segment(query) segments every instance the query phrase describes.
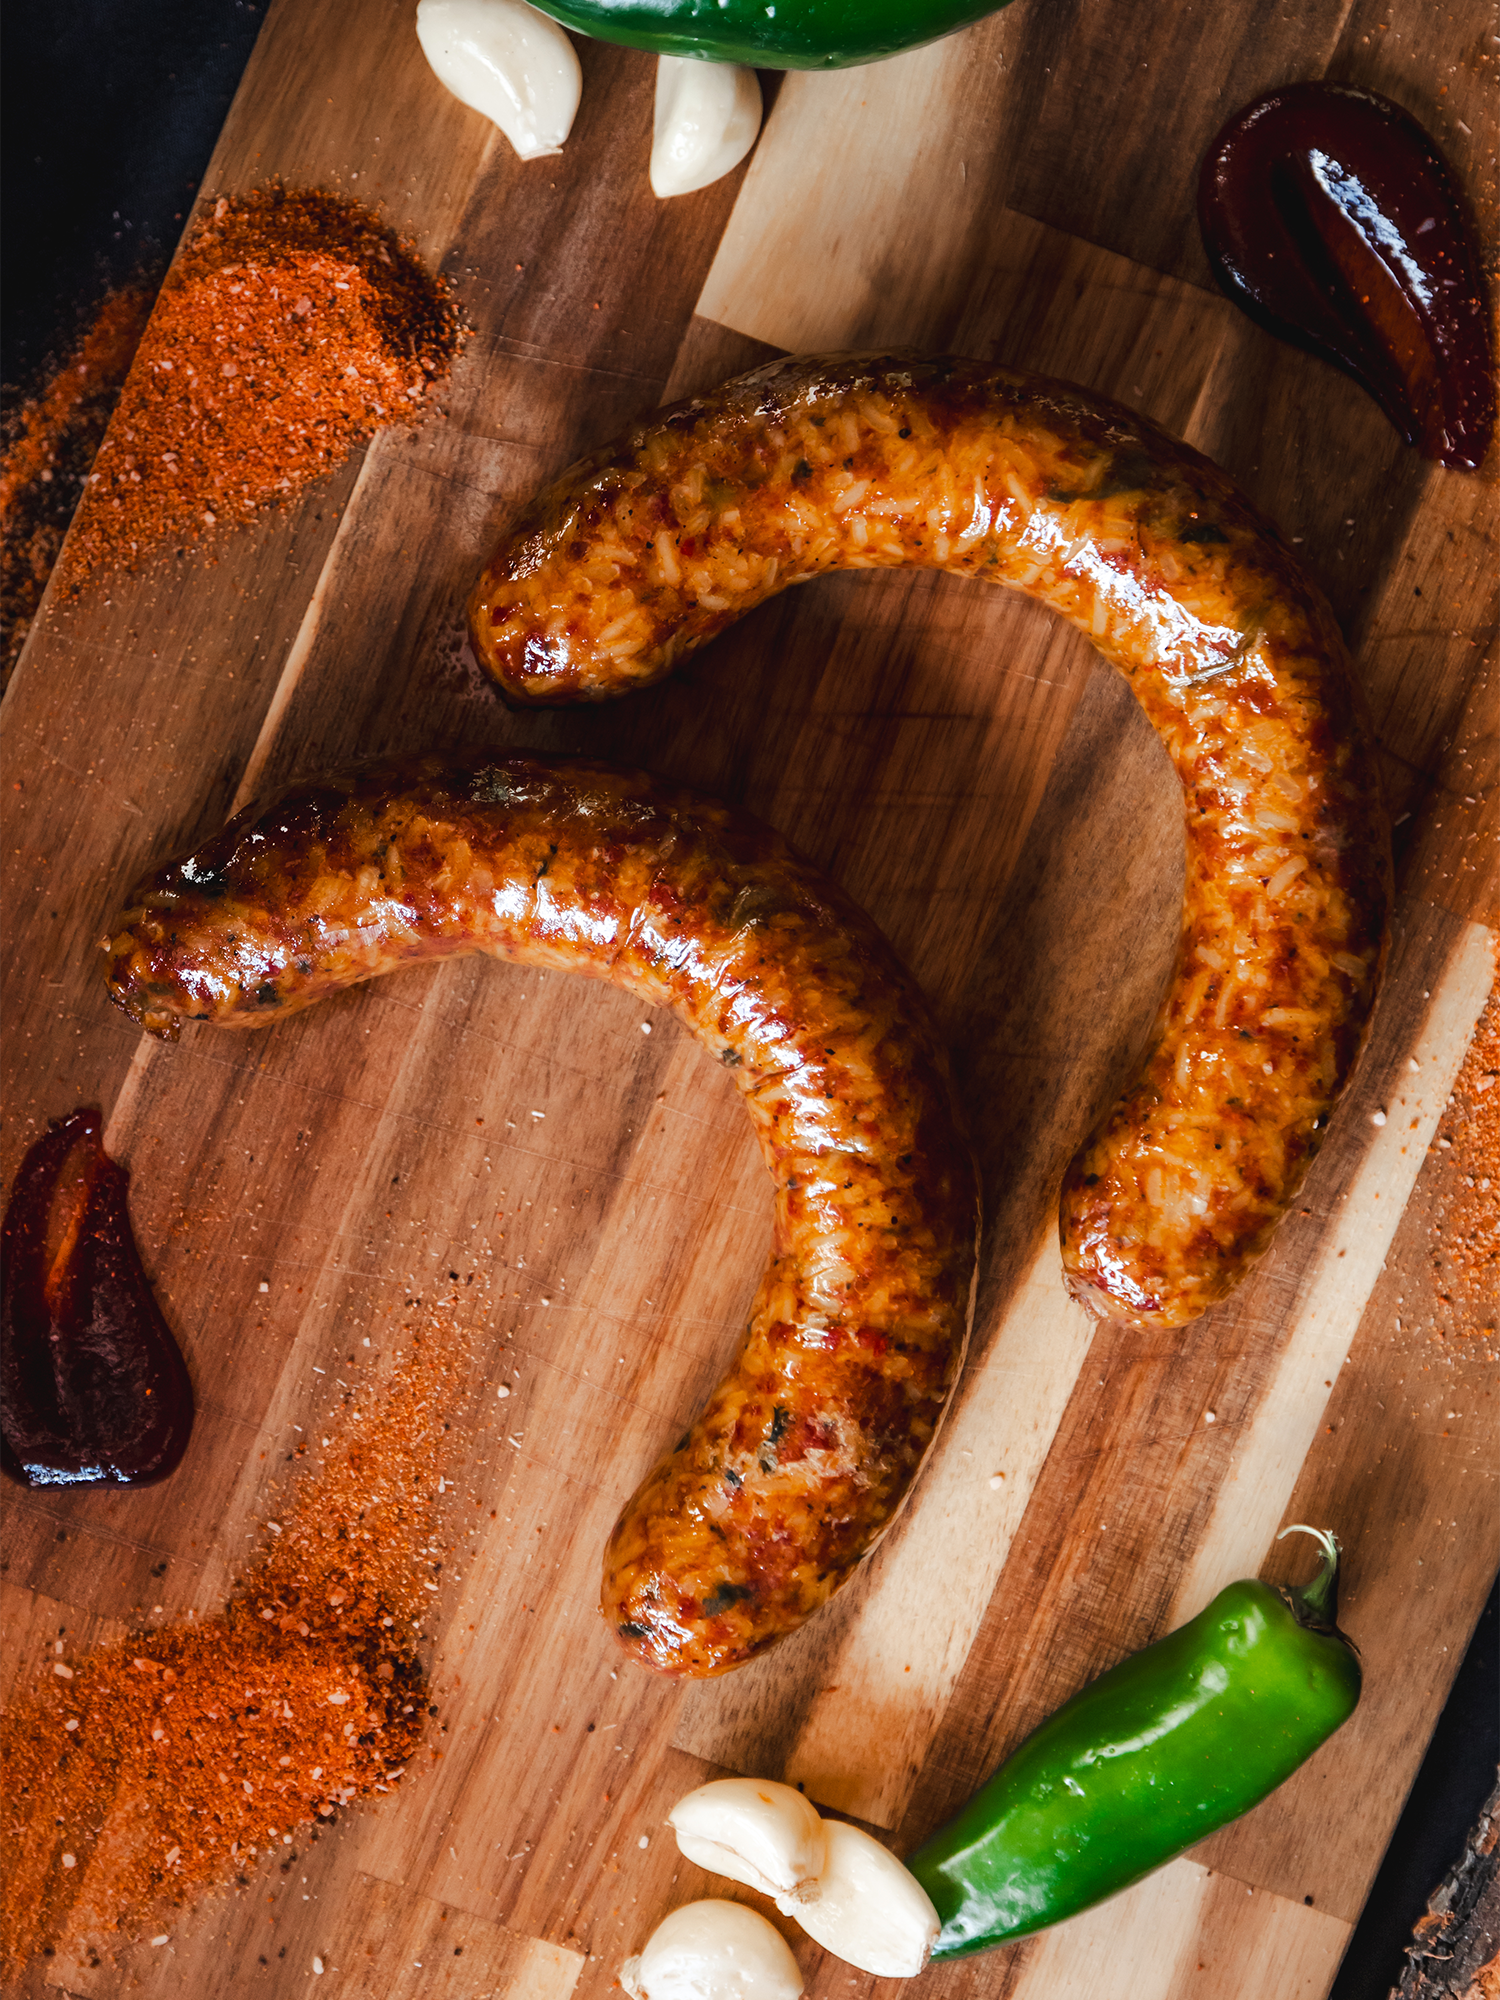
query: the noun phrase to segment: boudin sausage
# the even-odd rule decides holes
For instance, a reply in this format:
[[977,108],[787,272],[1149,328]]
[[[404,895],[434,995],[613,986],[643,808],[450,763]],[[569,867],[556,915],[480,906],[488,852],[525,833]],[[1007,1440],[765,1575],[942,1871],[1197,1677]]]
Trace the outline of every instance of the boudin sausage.
[[246,810],[219,836],[140,882],[105,942],[111,997],[153,1035],[175,1038],[184,1019],[257,1027],[351,984],[410,963],[470,952],[603,977],[649,1003],[671,1007],[738,1083],[776,1186],[773,1248],[737,1358],[690,1432],[661,1460],[619,1518],[606,1555],[602,1608],[632,1656],[658,1672],[703,1677],[730,1669],[790,1633],[843,1582],[893,1518],[934,1436],[963,1359],[976,1257],[977,1193],[971,1158],[955,1117],[945,1056],[922,995],[876,927],[845,897],[753,818],[640,775],[589,763],[432,756],[350,772]]
[[1377,985],[1390,892],[1390,840],[1367,726],[1334,616],[1274,530],[1211,463],[1135,414],[1078,388],[964,361],[842,356],[783,360],[652,417],[574,467],[536,500],[493,555],[470,604],[476,655],[515,702],[595,701],[648,683],[771,594],[832,569],[919,564],[1006,585],[1052,605],[1124,673],[1164,743],[1184,789],[1187,885],[1176,974],[1144,1070],[1079,1151],[1063,1182],[1060,1220],[1064,1266],[1074,1293],[1099,1314],[1143,1326],[1177,1327],[1227,1295],[1262,1251],[1301,1183],[1360,1047]]

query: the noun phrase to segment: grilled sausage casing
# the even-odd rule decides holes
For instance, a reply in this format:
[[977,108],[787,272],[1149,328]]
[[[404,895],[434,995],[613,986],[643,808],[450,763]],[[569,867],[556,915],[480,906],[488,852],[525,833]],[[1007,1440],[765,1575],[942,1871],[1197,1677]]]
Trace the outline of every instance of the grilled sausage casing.
[[648,1003],[670,1007],[738,1082],[776,1186],[773,1248],[740,1352],[694,1427],[658,1465],[620,1516],[607,1551],[602,1608],[632,1655],[656,1671],[700,1677],[728,1670],[792,1631],[842,1583],[892,1520],[936,1431],[964,1353],[976,1252],[977,1193],[970,1155],[956,1123],[945,1057],[921,993],[871,921],[755,819],[642,776],[592,764],[428,757],[294,788],[139,884],[107,943],[111,997],[153,1035],[175,1037],[184,1018],[252,1028],[400,965],[473,951],[606,978]]
[[493,555],[470,604],[477,657],[515,702],[599,700],[648,683],[774,592],[832,569],[920,564],[1007,585],[1054,606],[1124,673],[1167,749],[1184,789],[1187,865],[1179,961],[1146,1068],[1073,1161],[1061,1195],[1063,1262],[1073,1291],[1099,1314],[1143,1326],[1180,1326],[1229,1293],[1259,1254],[1300,1185],[1358,1051],[1374,999],[1390,894],[1389,836],[1369,735],[1335,619],[1273,529],[1211,463],[1130,411],[1071,386],[962,361],[838,356],[781,361],[651,418],[576,466],[539,497]]

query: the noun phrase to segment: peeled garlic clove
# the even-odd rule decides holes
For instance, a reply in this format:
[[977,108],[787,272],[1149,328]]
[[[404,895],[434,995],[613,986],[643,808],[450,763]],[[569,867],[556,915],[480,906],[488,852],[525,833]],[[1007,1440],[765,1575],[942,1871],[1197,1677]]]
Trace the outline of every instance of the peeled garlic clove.
[[940,1928],[938,1914],[923,1888],[903,1865],[871,1836],[841,1821],[824,1822],[827,1856],[818,1900],[795,1912],[798,1923],[823,1947],[857,1968],[882,1976],[909,1977],[923,1971]]
[[796,1962],[785,1941],[767,1920],[745,1906],[711,1898],[687,1905],[671,1912],[655,1930],[641,1953],[624,1963],[619,1979],[632,2000],[799,2000],[804,1990]]
[[433,72],[456,97],[495,122],[523,161],[558,152],[569,133],[581,96],[581,70],[572,42],[556,22],[522,0],[419,0],[416,17],[418,38]]
[[755,141],[763,117],[759,81],[753,69],[664,55],[658,58],[650,178],[651,189],[660,199],[685,194],[709,185],[739,164]]
[[825,1825],[810,1802],[791,1786],[771,1781],[735,1778],[708,1783],[682,1798],[667,1816],[682,1854],[703,1868],[745,1884],[774,1898],[788,1914],[797,1914],[799,1905],[815,1896],[826,1856]]

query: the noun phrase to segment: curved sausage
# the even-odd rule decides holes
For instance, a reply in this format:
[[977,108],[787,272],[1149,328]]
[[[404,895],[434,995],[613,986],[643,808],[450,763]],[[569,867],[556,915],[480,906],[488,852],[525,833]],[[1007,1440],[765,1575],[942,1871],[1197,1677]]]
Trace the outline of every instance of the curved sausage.
[[636,1660],[663,1673],[707,1677],[737,1665],[791,1632],[844,1581],[892,1520],[938,1427],[966,1341],[977,1244],[977,1183],[955,1116],[945,1056],[921,993],[878,930],[851,902],[752,817],[636,774],[588,763],[430,757],[355,771],[248,809],[213,841],[146,878],[105,943],[111,998],[153,1035],[175,1039],[184,1018],[254,1028],[351,984],[416,961],[473,952],[605,978],[650,1004],[670,1006],[738,1083],[776,1186],[773,1248],[739,1355],[691,1431],[658,1464],[621,1515],[606,1553],[602,1609]]
[[1145,1069],[1071,1163],[1060,1198],[1063,1260],[1072,1291],[1099,1314],[1142,1326],[1181,1326],[1227,1295],[1262,1251],[1301,1183],[1359,1049],[1375,994],[1391,888],[1389,834],[1368,731],[1334,617],[1274,531],[1212,464],[1128,410],[1067,385],[954,360],[842,356],[781,361],[655,416],[566,472],[526,513],[485,569],[469,608],[475,652],[511,699],[525,703],[598,700],[648,683],[772,593],[831,569],[921,564],[1010,586],[1055,607],[1125,674],[1169,753],[1185,792],[1187,878],[1177,970]]

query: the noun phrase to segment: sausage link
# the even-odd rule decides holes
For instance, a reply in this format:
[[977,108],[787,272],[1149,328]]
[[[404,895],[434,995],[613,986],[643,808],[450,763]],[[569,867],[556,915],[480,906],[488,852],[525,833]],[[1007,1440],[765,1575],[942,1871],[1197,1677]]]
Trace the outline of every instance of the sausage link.
[[1099,1314],[1145,1327],[1181,1326],[1227,1295],[1263,1249],[1302,1181],[1361,1044],[1377,985],[1391,888],[1390,842],[1369,732],[1333,613],[1270,526],[1211,463],[1133,413],[1072,386],[956,360],[842,356],[783,360],[657,415],[573,468],[535,502],[495,553],[470,602],[471,637],[482,664],[516,702],[594,701],[646,684],[774,592],[832,569],[921,564],[1006,585],[1052,605],[1124,673],[1169,753],[1184,790],[1187,864],[1179,960],[1144,1071],[1072,1161],[1061,1195],[1062,1261],[1074,1293]]
[[727,1671],[791,1632],[843,1582],[893,1519],[939,1426],[967,1341],[978,1227],[976,1177],[955,1116],[945,1056],[922,994],[871,921],[757,820],[644,776],[595,764],[430,757],[354,771],[247,810],[213,841],[146,878],[105,942],[111,998],[152,1034],[174,1039],[184,1018],[255,1028],[351,984],[414,962],[472,952],[605,978],[650,1004],[669,1006],[738,1083],[776,1186],[773,1247],[739,1354],[693,1428],[659,1463],[621,1514],[606,1553],[602,1610],[636,1660],[663,1673],[701,1677]]

